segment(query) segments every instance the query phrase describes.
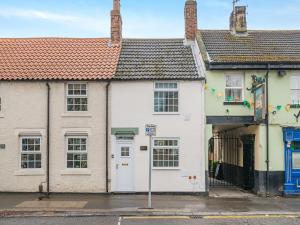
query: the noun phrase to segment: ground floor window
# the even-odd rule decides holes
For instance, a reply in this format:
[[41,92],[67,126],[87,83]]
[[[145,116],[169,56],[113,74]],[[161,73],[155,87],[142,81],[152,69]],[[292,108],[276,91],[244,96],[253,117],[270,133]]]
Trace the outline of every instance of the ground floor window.
[[88,163],[87,156],[88,158],[87,147],[87,137],[67,137],[67,168],[88,168]]
[[24,169],[32,169],[41,168],[41,138],[39,137],[21,137],[21,168]]
[[154,139],[153,154],[153,168],[178,168],[179,166],[179,140],[177,139]]

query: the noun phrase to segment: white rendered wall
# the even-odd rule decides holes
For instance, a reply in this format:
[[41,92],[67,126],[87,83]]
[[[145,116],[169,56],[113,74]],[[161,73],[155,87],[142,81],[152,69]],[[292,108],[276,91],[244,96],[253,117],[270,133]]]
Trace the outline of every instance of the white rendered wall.
[[[140,146],[149,146],[149,138],[144,134],[145,124],[149,123],[157,125],[157,138],[179,138],[180,142],[180,150],[179,154],[180,162],[180,169],[175,169],[153,170],[153,179],[152,188],[154,192],[205,192],[205,170],[204,133],[204,128],[203,124],[204,120],[203,99],[203,87],[201,81],[179,81],[179,113],[176,115],[158,115],[153,113],[154,95],[154,81],[130,81],[126,82],[112,82],[111,87],[111,128],[139,128],[139,135],[136,135],[134,141],[134,150],[135,164],[134,166],[135,192],[144,192],[148,190],[148,168],[149,162],[148,151],[140,151]],[[112,157],[111,162],[111,166],[112,192],[117,191],[116,182],[116,161]],[[111,145],[112,143],[111,154],[115,155],[116,145],[115,137],[111,135]],[[197,176],[196,182],[189,181],[188,176]]]

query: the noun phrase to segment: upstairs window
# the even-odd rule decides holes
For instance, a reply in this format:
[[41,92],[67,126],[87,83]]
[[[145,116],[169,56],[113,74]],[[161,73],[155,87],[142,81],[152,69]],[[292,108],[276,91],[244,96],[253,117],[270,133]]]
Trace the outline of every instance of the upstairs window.
[[178,90],[178,83],[176,82],[156,82],[155,84],[154,99],[154,112],[157,113],[177,113],[179,110],[179,100],[178,95],[179,97]]
[[68,84],[67,85],[67,111],[72,112],[81,112],[88,111],[88,109],[87,84],[85,83],[70,83]]
[[300,105],[300,76],[291,76],[291,83],[290,87],[291,91],[291,104],[294,105]]
[[41,168],[41,138],[39,137],[22,137],[21,140],[21,168],[24,169],[34,169]]
[[243,90],[244,76],[242,75],[226,75],[226,79],[225,96],[225,102],[242,102],[243,100]]

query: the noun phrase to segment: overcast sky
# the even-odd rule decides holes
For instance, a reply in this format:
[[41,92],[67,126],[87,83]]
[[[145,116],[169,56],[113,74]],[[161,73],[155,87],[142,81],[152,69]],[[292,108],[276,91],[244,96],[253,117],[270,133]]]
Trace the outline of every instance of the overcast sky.
[[[110,33],[110,12],[113,0],[0,0],[0,37],[38,37],[42,36],[59,37],[109,37]],[[184,31],[183,9],[185,0],[121,0],[122,5],[123,27],[123,37],[147,37],[151,38],[158,37],[183,37]],[[240,4],[244,5],[248,5],[248,27],[251,29],[300,29],[300,0],[241,0]],[[232,0],[198,0],[198,20],[199,28],[204,29],[227,29],[229,22],[229,16],[232,9]]]

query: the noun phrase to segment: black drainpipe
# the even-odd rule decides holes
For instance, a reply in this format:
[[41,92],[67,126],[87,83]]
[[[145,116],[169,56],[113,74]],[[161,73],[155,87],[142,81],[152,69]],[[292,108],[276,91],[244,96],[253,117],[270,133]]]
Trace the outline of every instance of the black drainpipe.
[[47,196],[49,196],[50,192],[50,93],[51,89],[49,84],[48,82],[46,83],[47,87],[47,182]]
[[269,163],[270,165],[269,156],[269,113],[270,115],[269,108],[269,80],[270,64],[267,65],[266,83],[266,165],[267,169],[266,174],[266,196],[268,197],[270,194],[269,189],[270,185],[269,174]]
[[109,81],[106,86],[106,193],[110,192],[109,191],[109,170],[108,166],[109,168],[108,162],[109,164],[109,151],[108,147],[109,143],[109,87],[111,83],[110,81]]

